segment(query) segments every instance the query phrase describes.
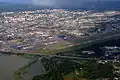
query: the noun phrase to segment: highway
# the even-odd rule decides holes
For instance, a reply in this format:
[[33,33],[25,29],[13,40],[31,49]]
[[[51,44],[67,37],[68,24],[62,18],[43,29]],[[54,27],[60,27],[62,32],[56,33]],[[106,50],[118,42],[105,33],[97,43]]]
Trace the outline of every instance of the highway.
[[50,57],[64,58],[73,59],[86,60],[98,60],[100,58],[85,58],[79,57],[67,56],[62,56],[54,55]]
[[115,60],[108,60],[110,59],[105,60],[98,58],[87,58],[79,57],[67,56],[63,56],[53,55],[49,57],[53,58],[51,57],[62,58],[71,59],[84,60],[97,60],[95,61],[99,60],[106,61],[110,61],[110,62]]
[[[111,40],[119,39],[120,38],[120,31],[117,32],[103,33],[99,35],[94,35],[94,36],[91,36],[81,39],[78,38],[75,41],[72,41],[73,44],[74,44],[72,47],[74,47],[74,46],[81,46],[81,48],[84,48],[85,47],[93,44],[99,44],[99,43],[102,43],[102,42],[109,41],[111,39]],[[71,46],[70,47],[71,47]]]

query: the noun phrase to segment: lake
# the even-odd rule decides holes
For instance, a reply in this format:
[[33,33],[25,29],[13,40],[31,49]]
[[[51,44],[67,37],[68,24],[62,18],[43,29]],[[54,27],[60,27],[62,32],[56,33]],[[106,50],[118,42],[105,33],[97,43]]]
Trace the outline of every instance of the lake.
[[15,71],[27,64],[30,60],[29,59],[17,56],[1,55],[0,56],[0,80],[14,80],[14,76],[13,75]]

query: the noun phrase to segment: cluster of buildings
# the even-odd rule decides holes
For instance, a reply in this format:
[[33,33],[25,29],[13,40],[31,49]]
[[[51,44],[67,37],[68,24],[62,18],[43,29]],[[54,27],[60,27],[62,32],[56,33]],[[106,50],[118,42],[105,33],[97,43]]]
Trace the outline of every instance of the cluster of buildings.
[[[62,38],[58,35],[66,36],[67,35],[71,36],[80,37],[89,36],[100,32],[105,26],[103,28],[101,25],[101,23],[105,23],[113,21],[114,22],[116,22],[120,20],[120,18],[116,17],[111,17],[117,14],[119,14],[120,13],[115,11],[103,12],[85,11],[75,11],[59,9],[46,9],[44,10],[29,11],[17,12],[6,12],[0,13],[0,47],[1,51],[26,51],[31,50],[35,47],[37,46],[42,47],[53,44],[60,43],[60,39],[59,41],[58,38]],[[114,27],[114,29],[119,30],[115,27],[120,25],[119,24],[112,24]],[[112,29],[108,27],[108,31],[110,29]],[[106,26],[110,26],[111,25],[106,25]]]

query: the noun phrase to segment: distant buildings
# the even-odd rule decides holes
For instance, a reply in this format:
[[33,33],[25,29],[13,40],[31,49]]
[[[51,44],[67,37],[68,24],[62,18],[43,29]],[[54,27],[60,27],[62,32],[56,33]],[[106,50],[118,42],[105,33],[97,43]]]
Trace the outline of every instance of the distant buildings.
[[[31,45],[26,47],[23,49],[27,49],[29,47],[33,46],[35,47],[36,45],[45,46],[53,44],[59,43],[58,39],[71,40],[75,39],[77,37],[81,38],[91,36],[95,35],[93,34],[106,33],[112,31],[116,31],[120,29],[120,25],[119,22],[120,18],[119,16],[115,17],[114,17],[116,14],[119,15],[119,12],[113,11],[100,12],[86,11],[72,11],[60,9],[47,9],[43,10],[28,11],[18,12],[6,12],[0,13],[0,40],[4,42],[6,44],[4,44],[8,50],[10,49],[10,51],[12,47],[14,48],[18,48],[15,46],[9,47],[10,46],[9,45],[13,44],[26,45]],[[58,36],[58,33],[62,33],[63,32],[67,33],[64,35],[59,34]],[[18,40],[19,38],[19,41],[15,42],[10,42],[13,40]],[[105,25],[108,23],[110,25]],[[55,33],[50,33],[53,32]],[[4,46],[3,49],[4,51]],[[103,24],[104,23],[106,24]],[[69,35],[66,35],[67,34]]]

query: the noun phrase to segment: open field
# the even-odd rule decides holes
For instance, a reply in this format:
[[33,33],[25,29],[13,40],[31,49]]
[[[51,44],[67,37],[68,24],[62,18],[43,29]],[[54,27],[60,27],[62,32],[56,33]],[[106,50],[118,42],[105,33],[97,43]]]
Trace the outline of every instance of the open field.
[[[60,44],[48,45],[47,47],[41,48],[36,48],[34,53],[36,53],[42,55],[49,55],[58,53],[73,52],[76,50],[81,49],[84,47],[91,46],[89,45],[101,43],[107,41],[111,39],[114,39],[112,40],[120,38],[120,33],[119,35],[120,32],[111,32],[113,33],[109,33],[97,35],[84,38],[83,39],[77,38],[74,40],[68,43],[71,43],[69,44]],[[73,46],[70,46],[71,45]]]
[[34,52],[36,53],[40,53],[42,55],[48,55],[57,53],[61,51],[62,50],[63,52],[64,48],[65,50],[68,45],[64,44],[52,44],[54,45],[49,45],[43,48],[36,48]]

